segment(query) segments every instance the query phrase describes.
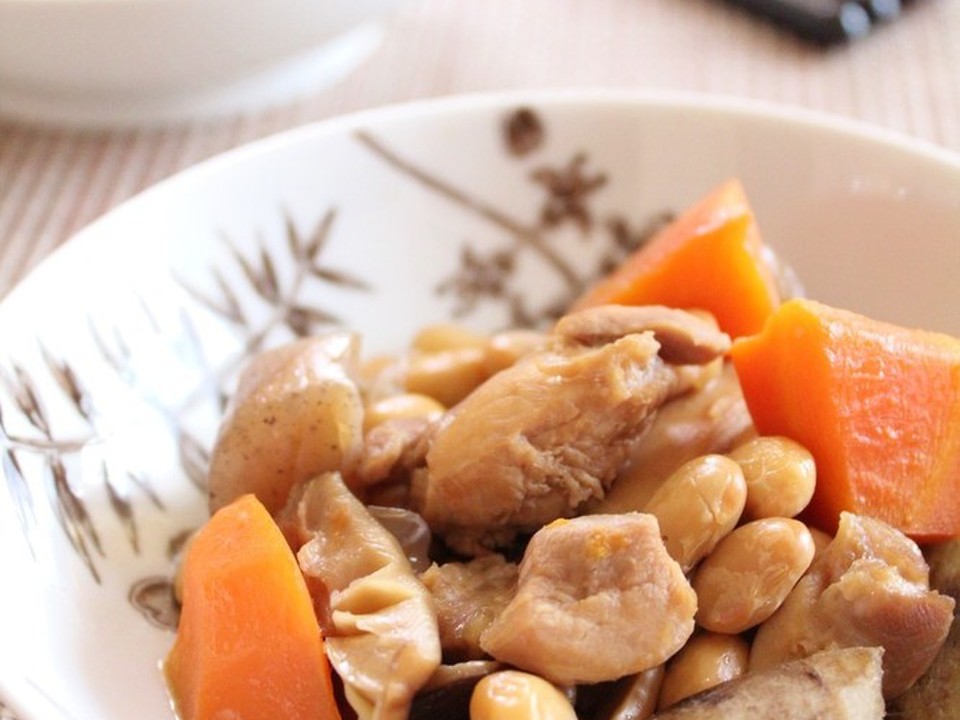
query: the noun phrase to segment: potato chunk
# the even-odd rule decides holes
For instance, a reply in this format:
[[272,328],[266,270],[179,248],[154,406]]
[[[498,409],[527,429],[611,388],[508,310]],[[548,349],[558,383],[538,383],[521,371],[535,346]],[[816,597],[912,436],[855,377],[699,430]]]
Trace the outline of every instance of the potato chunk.
[[353,379],[358,351],[356,336],[346,333],[334,333],[320,337],[303,339],[258,355],[244,370],[213,449],[208,477],[209,502],[211,513],[245,493],[253,493],[273,515],[283,507],[293,486],[322,472],[347,469],[357,462],[362,446],[363,407],[358,389]]

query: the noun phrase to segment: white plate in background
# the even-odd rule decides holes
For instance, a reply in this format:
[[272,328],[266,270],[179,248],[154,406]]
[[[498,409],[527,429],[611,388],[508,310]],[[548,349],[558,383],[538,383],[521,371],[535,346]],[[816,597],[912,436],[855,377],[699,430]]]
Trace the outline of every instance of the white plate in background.
[[80,127],[108,127],[139,126],[213,118],[257,110],[293,100],[332,85],[364,61],[379,46],[384,22],[400,0],[0,0],[0,115],[30,122]]

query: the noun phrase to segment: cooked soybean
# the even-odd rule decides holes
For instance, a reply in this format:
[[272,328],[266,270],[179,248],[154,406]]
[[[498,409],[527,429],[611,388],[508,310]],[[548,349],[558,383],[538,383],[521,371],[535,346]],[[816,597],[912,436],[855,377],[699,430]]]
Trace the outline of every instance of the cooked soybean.
[[813,456],[806,448],[789,438],[778,436],[760,436],[750,440],[731,451],[728,455],[741,466],[747,486],[747,498],[744,514],[747,519],[757,519],[765,517],[793,517],[799,514],[809,503],[814,493],[816,484],[816,468]]
[[411,343],[412,349],[426,353],[438,352],[468,348],[483,348],[487,342],[486,336],[460,325],[449,323],[439,323],[425,326],[417,332]]
[[749,645],[741,636],[711,632],[701,632],[690,639],[668,664],[659,693],[658,709],[662,710],[685,698],[745,674],[749,664]]
[[708,454],[689,461],[676,470],[655,493],[644,510],[656,517],[668,552],[686,572],[711,552],[720,540],[732,531],[741,517],[747,493],[746,485],[740,465],[723,455]]
[[812,562],[815,551],[814,541],[808,528],[800,521],[784,518],[764,518],[743,525],[724,538],[710,555],[702,561],[692,581],[698,600],[697,622],[701,627],[717,632],[736,634],[755,626],[774,613]]
[[434,398],[418,393],[401,393],[396,395],[385,397],[370,403],[365,407],[364,418],[364,430],[367,431],[389,420],[404,418],[435,418],[444,412],[445,407]]
[[425,395],[433,398],[446,407],[451,407],[464,398],[489,376],[485,362],[486,354],[483,348],[475,347],[464,347],[431,352],[413,352],[407,360],[404,385],[407,392]]
[[487,675],[477,683],[470,700],[470,720],[578,720],[570,700],[557,688],[537,675],[514,670],[503,670]]
[[487,372],[493,374],[513,365],[522,357],[530,353],[543,348],[547,341],[547,336],[540,332],[532,330],[508,330],[491,335],[485,347],[485,361]]

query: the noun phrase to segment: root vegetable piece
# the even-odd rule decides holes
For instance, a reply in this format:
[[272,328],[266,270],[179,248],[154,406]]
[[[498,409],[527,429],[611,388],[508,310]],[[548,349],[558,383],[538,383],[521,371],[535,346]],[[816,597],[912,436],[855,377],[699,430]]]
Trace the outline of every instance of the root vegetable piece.
[[718,187],[691,207],[637,250],[616,269],[586,292],[574,305],[574,310],[605,304],[639,305],[660,304],[681,309],[697,308],[709,311],[716,319],[721,329],[734,337],[758,332],[769,315],[781,301],[775,279],[763,256],[764,251],[754,216],[739,181],[731,180]]
[[163,668],[179,718],[183,720],[211,720],[228,717],[250,720],[317,720],[336,720],[340,718],[333,691],[330,671],[312,601],[292,551],[262,504],[252,495],[245,495],[217,512],[191,541],[183,569],[183,607],[177,635]]
[[689,698],[654,716],[653,720],[805,720],[829,718],[839,720],[882,720],[885,710],[881,689],[881,650],[877,648],[851,648],[826,651],[764,671],[752,672]]
[[749,409],[760,434],[786,436],[805,446],[814,455],[818,477],[814,496],[803,516],[829,533],[835,530],[841,510],[872,516],[889,523],[921,543],[960,535],[960,340],[941,334],[903,328],[808,300],[795,299],[781,305],[760,334],[734,342],[732,357]]
[[293,486],[326,471],[350,469],[357,461],[362,447],[363,406],[354,379],[358,348],[356,336],[339,332],[297,341],[265,352],[253,359],[243,372],[230,408],[222,424],[212,453],[208,478],[210,509],[214,511],[243,494],[254,493],[272,514],[276,514],[284,505]]

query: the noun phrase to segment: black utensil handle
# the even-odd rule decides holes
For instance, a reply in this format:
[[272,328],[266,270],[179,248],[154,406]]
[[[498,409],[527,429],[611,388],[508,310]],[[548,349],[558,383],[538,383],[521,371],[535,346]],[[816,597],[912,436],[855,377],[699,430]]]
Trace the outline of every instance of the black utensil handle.
[[804,39],[823,45],[830,45],[861,37],[869,33],[875,21],[887,20],[899,14],[900,0],[726,0],[731,4],[741,7],[778,24]]

